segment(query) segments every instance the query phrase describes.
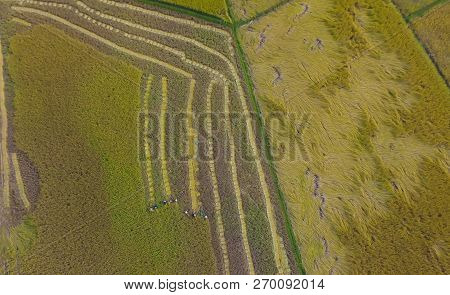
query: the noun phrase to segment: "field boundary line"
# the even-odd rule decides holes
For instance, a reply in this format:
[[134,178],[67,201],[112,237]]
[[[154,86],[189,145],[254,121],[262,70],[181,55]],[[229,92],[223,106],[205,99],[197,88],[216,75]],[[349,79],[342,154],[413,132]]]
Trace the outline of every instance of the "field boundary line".
[[166,125],[168,102],[168,82],[167,77],[162,77],[162,98],[160,120],[160,149],[162,172],[163,180],[166,197],[171,197],[172,195],[171,187],[167,167],[166,143]]
[[255,87],[252,80],[245,54],[240,41],[238,31],[239,27],[237,26],[230,1],[231,0],[226,0],[229,12],[229,15],[232,21],[232,35],[235,42],[238,56],[237,59],[241,66],[245,83],[249,92],[250,99],[257,113],[257,128],[261,135],[264,146],[263,146],[265,158],[267,159],[270,173],[274,182],[280,205],[282,211],[289,240],[293,249],[294,258],[297,265],[297,268],[300,274],[307,274],[303,266],[301,254],[295,234],[293,230],[285,197],[280,185],[276,170],[273,161],[271,150],[270,141],[267,134],[263,117],[262,112],[255,94]]
[[229,104],[230,104],[229,92],[229,88],[228,84],[224,84],[224,111],[226,127],[226,131],[229,143],[230,149],[230,163],[232,176],[232,180],[238,209],[241,227],[241,231],[243,242],[244,249],[246,254],[250,276],[255,274],[254,266],[248,239],[247,225],[246,223],[241,194],[241,189],[239,183],[237,171],[236,160],[236,155],[235,157],[236,150],[234,142],[234,137],[231,130],[231,116]]
[[4,70],[3,49],[2,44],[0,39],[0,104],[1,128],[1,155],[2,177],[2,192],[3,204],[6,209],[10,209],[10,173],[9,158],[7,142],[8,138],[8,124],[6,104],[5,88],[4,79]]
[[144,95],[143,98],[143,107],[142,111],[144,118],[144,130],[143,135],[145,159],[145,167],[146,179],[148,184],[149,194],[149,201],[151,205],[156,202],[155,194],[153,178],[152,165],[152,158],[150,149],[149,136],[149,126],[150,122],[149,117],[149,101],[151,98],[151,89],[152,83],[154,78],[153,75],[149,75],[146,82]]
[[53,14],[38,9],[26,7],[12,6],[11,8],[16,11],[20,12],[24,12],[33,13],[41,16],[46,17],[63,24],[94,39],[101,42],[110,47],[118,51],[142,60],[161,66],[165,68],[173,71],[187,78],[192,78],[192,74],[185,71],[174,66],[149,56],[139,53],[133,51],[127,48],[123,47],[90,31]]
[[276,11],[286,5],[290,4],[290,3],[296,1],[294,0],[283,0],[276,4],[271,7],[270,7],[263,11],[258,13],[254,16],[248,19],[244,19],[237,21],[235,25],[239,27],[246,25],[254,21],[256,21],[263,17],[264,17]]
[[408,23],[419,17],[423,17],[427,14],[433,9],[438,6],[446,4],[449,1],[447,0],[436,0],[412,12],[406,16],[405,17],[405,18]]
[[197,183],[198,164],[196,159],[197,155],[197,148],[198,136],[193,123],[194,119],[193,108],[194,94],[196,82],[193,78],[190,82],[189,95],[187,105],[187,109],[188,147],[188,152],[189,156],[188,160],[189,178],[189,185],[191,200],[191,207],[193,211],[198,211],[201,206],[201,202],[199,198],[200,194],[198,190]]
[[211,100],[213,88],[217,81],[213,79],[209,84],[207,92],[206,105],[206,111],[207,115],[206,122],[207,139],[208,147],[207,151],[208,163],[213,187],[214,207],[214,212],[216,223],[217,233],[219,237],[219,242],[222,252],[224,267],[225,274],[230,275],[228,252],[224,232],[224,228],[221,210],[221,205],[219,192],[218,187],[218,183],[214,159],[214,155],[212,135],[212,104]]
[[236,69],[233,66],[232,73],[237,84],[237,88],[241,105],[245,119],[247,132],[253,158],[255,159],[260,185],[263,193],[266,211],[270,227],[271,234],[274,253],[274,257],[278,272],[283,275],[289,267],[285,265],[284,261],[285,261],[284,257],[286,254],[281,245],[283,243],[278,234],[274,211],[266,178],[266,176],[263,170],[260,157],[258,154],[258,150],[256,142],[256,136],[253,130],[252,120],[250,112],[248,108],[243,88],[240,82]]
[[19,193],[19,195],[23,204],[28,211],[30,208],[30,203],[26,195],[25,189],[22,176],[21,174],[20,167],[16,153],[11,153],[11,157],[14,169],[16,181],[18,187]]

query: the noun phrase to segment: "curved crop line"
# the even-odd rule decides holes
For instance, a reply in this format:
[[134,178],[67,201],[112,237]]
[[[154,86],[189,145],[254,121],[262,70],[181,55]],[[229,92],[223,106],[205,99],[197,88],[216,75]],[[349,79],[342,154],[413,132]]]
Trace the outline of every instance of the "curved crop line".
[[[263,191],[266,208],[266,213],[269,221],[276,265],[279,273],[289,273],[289,267],[282,239],[278,234],[277,231],[276,221],[273,206],[270,197],[268,186],[265,178],[265,174],[262,168],[261,160],[258,154],[255,137],[252,125],[250,113],[247,104],[242,86],[240,82],[239,76],[235,67],[228,58],[221,53],[213,49],[209,48],[207,51],[218,56],[225,61],[231,71],[237,87],[242,108],[246,117],[246,126],[251,148],[256,164],[261,187]],[[117,2],[105,0],[97,0],[99,1],[108,4],[117,6],[120,5],[120,7],[138,10],[152,15],[161,16],[156,12],[150,11],[140,8],[130,8],[130,5],[126,4],[118,4]],[[234,57],[234,50],[231,42],[231,38],[228,38],[228,44],[230,53],[233,59]],[[145,26],[133,26],[145,30]],[[207,46],[203,45],[202,48],[208,48]],[[227,32],[223,31],[228,36],[229,36]],[[174,17],[170,17],[171,21]],[[225,80],[223,84],[227,84]]]
[[11,156],[12,161],[15,173],[16,182],[18,187],[19,193],[19,195],[25,208],[28,210],[30,209],[30,203],[26,195],[25,189],[19,165],[17,155],[16,153],[12,153]]
[[197,161],[197,147],[198,137],[197,132],[194,127],[193,120],[193,105],[195,85],[196,83],[194,79],[191,79],[190,86],[189,95],[187,105],[187,112],[188,144],[188,150],[189,158],[188,162],[189,174],[189,184],[192,207],[191,205],[193,211],[198,211],[201,206],[201,202],[199,198],[200,195],[198,190],[197,183],[198,164]]
[[222,218],[220,198],[218,187],[218,182],[216,172],[214,157],[213,143],[212,136],[212,106],[211,99],[213,88],[217,81],[212,79],[208,87],[206,103],[206,110],[207,114],[206,123],[207,138],[208,148],[207,154],[210,173],[213,186],[214,208],[216,223],[217,232],[219,237],[219,241],[222,252],[224,264],[224,269],[226,274],[230,274],[228,252],[224,234],[224,227]]
[[144,131],[143,135],[144,139],[145,164],[146,177],[148,185],[149,191],[149,201],[151,205],[156,202],[155,195],[152,168],[152,163],[149,139],[149,123],[150,125],[149,116],[149,101],[151,98],[151,86],[153,81],[153,77],[154,76],[150,75],[147,80],[145,91],[143,99],[143,110],[142,110],[144,117]]
[[[273,206],[271,202],[270,195],[264,172],[262,168],[261,160],[258,153],[254,131],[253,131],[251,119],[244,93],[236,68],[232,65],[231,61],[221,54],[222,53],[216,52],[223,57],[231,71],[237,87],[244,116],[246,116],[246,127],[253,156],[255,157],[260,184],[263,191],[266,207],[266,212],[269,222],[271,233],[274,251],[275,260],[279,273],[284,273],[289,269],[289,265],[286,262],[286,254],[283,248],[282,240],[277,232],[276,221]],[[194,26],[200,28],[218,29],[217,28],[201,25],[191,21],[183,20],[165,15],[162,16],[158,13],[127,4],[118,3],[113,1],[103,0],[98,0],[101,2],[119,7],[126,8],[165,18]],[[231,42],[231,38],[228,39],[229,49],[233,59],[234,57],[234,50]],[[226,31],[218,30],[223,32],[228,38],[229,36]],[[70,23],[72,25],[80,29],[84,29]],[[63,20],[57,16],[51,15],[54,17]],[[34,9],[27,8],[31,10],[36,10]],[[162,63],[159,59],[158,62]],[[116,46],[121,47],[116,44]],[[107,40],[106,41],[113,43]],[[129,50],[124,48],[122,49]]]
[[[99,21],[86,14],[83,13],[76,8],[70,5],[66,4],[57,3],[31,0],[23,0],[23,2],[36,5],[57,7],[67,9],[74,12],[77,15],[87,20],[96,25],[114,32],[119,33],[129,39],[146,43],[161,49],[169,52],[180,58],[184,62],[200,69],[205,70],[216,76],[222,80],[226,79],[222,74],[215,70],[207,66],[189,59],[186,57],[185,52],[178,50],[160,43],[153,40],[125,32],[119,29],[112,26]],[[99,11],[96,11],[81,2],[77,4],[79,5],[88,11],[97,15],[100,16],[103,14]]]
[[167,166],[166,142],[166,121],[167,117],[168,97],[168,88],[167,77],[162,77],[162,101],[161,105],[160,124],[160,149],[161,161],[163,181],[166,195],[166,197],[171,197],[172,194]]
[[141,7],[136,6],[126,3],[120,3],[115,1],[103,0],[97,0],[100,2],[109,5],[136,11],[153,16],[181,24],[188,25],[192,27],[197,29],[201,29],[211,31],[225,36],[230,42],[232,41],[231,37],[227,31],[208,25],[200,24],[196,22],[191,20],[174,17],[169,15],[154,11],[145,9]]
[[10,209],[10,172],[8,150],[7,146],[8,132],[8,125],[7,112],[5,100],[6,100],[4,88],[3,65],[3,54],[2,45],[0,39],[0,102],[1,128],[1,150],[2,182],[2,190],[3,204],[6,209]]
[[228,84],[224,84],[224,95],[225,99],[224,106],[224,111],[226,127],[226,133],[228,138],[230,149],[230,164],[231,168],[233,185],[238,208],[241,227],[241,231],[243,242],[244,249],[246,254],[248,265],[250,275],[254,275],[255,271],[251,253],[249,244],[248,239],[247,228],[243,206],[242,202],[241,191],[238,179],[236,161],[236,157],[235,155],[236,151],[234,141],[234,137],[231,130],[231,115],[229,106],[230,104],[229,92],[229,88]]
[[62,18],[42,10],[32,8],[24,7],[12,6],[11,8],[16,11],[20,12],[24,12],[33,13],[41,16],[46,17],[63,24],[94,39],[101,42],[110,47],[116,50],[134,57],[148,62],[153,63],[173,71],[187,78],[192,78],[192,74],[185,71],[174,66],[159,60],[143,54],[135,52],[126,48],[122,47],[117,44],[98,35],[86,29],[72,23]]
[[[170,38],[186,42],[192,44],[197,47],[202,49],[211,54],[215,55],[219,57],[223,60],[228,60],[228,58],[223,54],[209,47],[198,41],[184,36],[179,34],[164,31],[142,25],[103,13],[90,7],[81,1],[77,1],[76,3],[88,11],[108,20],[112,20],[125,25],[138,29],[151,33]],[[231,42],[231,40],[228,41]]]
[[11,20],[11,21],[15,22],[24,26],[31,27],[32,25],[32,24],[20,18],[16,17],[12,17]]

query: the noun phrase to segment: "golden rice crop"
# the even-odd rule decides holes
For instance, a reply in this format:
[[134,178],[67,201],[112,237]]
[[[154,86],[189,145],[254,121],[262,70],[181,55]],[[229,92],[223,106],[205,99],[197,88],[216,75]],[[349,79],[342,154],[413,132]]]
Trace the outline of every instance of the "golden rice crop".
[[[427,208],[439,217],[420,226],[432,232],[443,232],[444,227],[441,203],[448,193],[440,167],[445,167],[447,159],[437,146],[445,150],[450,136],[448,118],[450,107],[449,91],[426,55],[392,5],[383,1],[315,1],[308,14],[297,16],[301,3],[293,3],[240,29],[256,86],[256,93],[263,105],[282,188],[288,201],[290,213],[301,248],[307,273],[442,273],[446,255],[436,256],[436,263],[425,270],[419,267],[420,263],[406,264],[412,252],[417,261],[424,262],[427,250],[442,253],[443,237],[436,234],[431,238],[410,228],[421,214],[416,208],[428,195],[423,193],[425,175],[441,174],[434,194],[439,201]],[[410,212],[399,228],[391,230],[383,224],[401,212]],[[296,121],[286,121],[284,125],[275,124],[270,118],[275,111],[286,120],[293,116]],[[398,256],[390,256],[388,263],[383,251],[388,248]],[[425,159],[432,159],[428,169],[423,169]],[[397,234],[398,229],[409,233],[402,236]]]

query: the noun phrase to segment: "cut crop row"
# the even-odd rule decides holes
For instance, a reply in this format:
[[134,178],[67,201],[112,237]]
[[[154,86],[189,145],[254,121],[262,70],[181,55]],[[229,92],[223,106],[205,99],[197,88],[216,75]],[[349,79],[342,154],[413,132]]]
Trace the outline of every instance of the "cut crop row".
[[[5,210],[8,210],[10,206],[10,175],[9,158],[7,142],[8,140],[8,124],[6,104],[5,90],[3,74],[3,49],[0,53],[0,105],[1,127],[1,164],[2,186],[2,191],[3,205]],[[0,49],[2,48],[0,40]]]

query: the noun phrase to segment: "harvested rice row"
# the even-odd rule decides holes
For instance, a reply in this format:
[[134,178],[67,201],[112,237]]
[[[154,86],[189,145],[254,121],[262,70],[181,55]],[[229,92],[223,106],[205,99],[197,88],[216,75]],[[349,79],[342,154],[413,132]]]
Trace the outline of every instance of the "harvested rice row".
[[[277,267],[280,273],[285,273],[289,268],[286,262],[287,261],[286,254],[283,248],[281,239],[276,232],[276,223],[270,198],[269,192],[262,167],[260,158],[256,162],[258,170],[258,174],[265,199],[266,204],[266,208],[272,234],[272,239],[274,246],[274,251]],[[232,71],[233,77],[236,82],[242,106],[244,110],[244,114],[247,118],[246,123],[247,131],[249,135],[250,144],[255,158],[257,155],[256,143],[249,112],[247,107],[243,90],[236,69],[229,60],[225,58],[230,69]],[[233,55],[234,50],[231,43],[231,39],[230,38],[229,47],[230,51]],[[151,13],[153,12],[140,8],[137,9],[147,13]],[[104,4],[117,3],[113,1],[103,1]],[[132,9],[134,9],[127,4],[125,7]]]
[[9,157],[7,147],[8,129],[8,125],[7,112],[5,100],[6,100],[4,88],[3,65],[3,54],[2,45],[0,39],[0,105],[1,127],[1,162],[2,182],[3,190],[2,188],[3,205],[7,210],[10,206],[10,188],[9,190],[10,176]]
[[[268,186],[265,177],[266,177],[262,167],[261,159],[258,155],[258,151],[256,143],[256,137],[253,129],[251,115],[249,111],[242,86],[240,83],[239,76],[235,68],[228,59],[229,66],[232,72],[234,79],[236,82],[242,109],[243,109],[243,114],[246,118],[246,126],[248,137],[250,143],[252,154],[255,160],[261,187],[263,192],[266,208],[266,212],[269,222],[271,232],[275,261],[279,274],[290,274],[290,269],[287,256],[282,239],[278,234],[277,229],[277,224]],[[232,44],[229,44],[231,53],[232,48]],[[235,56],[233,52],[231,56]]]
[[90,12],[95,14],[102,18],[110,20],[144,31],[166,37],[174,39],[192,44],[197,47],[204,50],[209,53],[217,56],[223,60],[229,59],[223,54],[209,47],[198,41],[179,34],[164,31],[145,26],[116,17],[103,13],[90,7],[81,1],[77,1],[77,5],[78,5]]
[[30,203],[26,195],[25,189],[22,176],[20,171],[20,167],[18,161],[17,154],[12,152],[11,156],[14,169],[15,173],[16,182],[19,190],[19,195],[25,208],[28,210],[30,209]]
[[[208,52],[210,52],[218,56],[226,62],[232,74],[238,89],[240,99],[244,114],[247,117],[246,122],[247,132],[249,135],[249,139],[252,151],[255,158],[261,187],[263,191],[266,207],[266,211],[269,221],[274,249],[274,254],[277,267],[279,273],[289,273],[290,270],[287,257],[281,237],[278,235],[275,216],[273,206],[270,197],[270,195],[264,172],[262,168],[261,159],[257,158],[258,153],[255,136],[253,131],[251,119],[246,102],[244,93],[236,68],[226,56],[204,45],[201,47],[206,47]],[[137,8],[128,4],[124,4],[122,7],[137,10],[153,15],[158,14],[141,8]],[[228,38],[229,50],[232,56],[234,60],[234,47],[233,49],[231,38]],[[103,0],[98,0],[101,2],[112,5],[117,5],[117,3],[113,1]],[[175,21],[172,16],[169,19]],[[196,41],[192,40],[194,42],[201,43]],[[228,36],[228,33],[224,31]]]
[[200,194],[197,187],[197,176],[198,172],[197,153],[197,148],[198,136],[196,130],[193,125],[193,115],[193,105],[195,85],[195,80],[192,79],[190,83],[189,98],[188,96],[187,109],[188,147],[188,151],[189,185],[191,199],[192,205],[192,210],[197,211],[201,208]]
[[213,146],[212,131],[212,104],[211,99],[213,88],[217,81],[212,79],[208,88],[206,106],[207,117],[206,121],[207,141],[208,147],[207,154],[209,169],[211,174],[211,178],[213,186],[214,202],[214,209],[217,231],[219,237],[219,241],[222,252],[224,264],[224,269],[226,274],[230,274],[228,253],[226,241],[225,242],[224,227],[222,218],[220,198],[218,187],[218,183],[215,166]]
[[[242,106],[244,110],[244,114],[247,118],[246,121],[247,131],[249,135],[250,144],[253,152],[253,156],[255,156],[258,173],[265,200],[267,213],[272,235],[272,240],[274,247],[274,255],[279,273],[290,273],[290,270],[286,253],[284,247],[282,239],[277,232],[276,221],[268,187],[262,167],[261,160],[257,158],[258,150],[257,150],[255,137],[252,126],[250,114],[247,107],[244,94],[237,71],[235,67],[228,58],[221,53],[204,45],[197,41],[184,37],[179,37],[172,33],[171,37],[186,41],[186,39],[191,40],[190,42],[195,45],[201,44],[199,47],[219,57],[226,62],[232,73],[234,79],[237,86]],[[132,24],[133,27],[152,32],[159,33],[146,27],[135,24]],[[234,57],[234,49],[231,42],[231,38],[228,38],[229,50],[232,56]],[[101,2],[112,5],[117,2],[104,0],[98,0]],[[124,7],[132,9],[128,4],[124,4]],[[150,14],[154,13],[146,10],[145,10]],[[174,20],[172,16],[170,20]],[[227,84],[225,80],[223,84]],[[224,31],[228,36],[228,33]]]
[[12,17],[11,21],[15,22],[16,23],[20,24],[27,27],[31,27],[32,26],[31,23],[28,22],[20,18],[16,17]]
[[143,99],[143,110],[142,110],[144,117],[144,131],[143,135],[144,143],[145,161],[146,175],[148,185],[149,195],[149,201],[151,205],[156,202],[154,184],[152,174],[153,176],[152,169],[152,164],[150,147],[149,138],[149,123],[150,125],[149,116],[149,101],[151,98],[151,87],[153,79],[153,75],[150,75],[147,80],[146,87]]
[[[225,78],[222,74],[215,70],[207,66],[189,59],[186,57],[185,53],[181,51],[165,45],[150,39],[139,36],[122,31],[112,26],[99,21],[71,6],[67,4],[40,1],[30,0],[23,0],[23,2],[35,5],[49,6],[68,9],[83,18],[98,26],[123,35],[127,38],[137,41],[144,42],[151,45],[161,49],[169,52],[180,58],[184,62],[200,69],[208,71],[211,74],[217,76],[220,80],[225,80]],[[100,16],[102,13],[93,9],[89,8],[85,5],[81,7],[83,7],[90,12]]]
[[238,179],[235,154],[236,150],[234,142],[234,138],[233,134],[231,130],[231,121],[229,89],[229,85],[225,83],[224,88],[224,95],[225,99],[224,106],[225,120],[226,128],[226,132],[228,139],[230,150],[230,164],[231,168],[233,185],[238,208],[241,227],[241,233],[243,241],[244,250],[247,258],[249,273],[250,275],[254,275],[255,273],[252,257],[248,240],[247,229],[241,194],[241,191]]
[[226,37],[230,43],[232,41],[231,37],[227,31],[208,25],[200,24],[194,21],[171,16],[155,11],[145,9],[141,7],[136,6],[126,3],[120,3],[115,1],[103,0],[97,0],[100,2],[109,5],[127,9],[140,12],[149,15],[160,18],[180,24],[188,25],[192,27],[197,29],[201,29],[211,31],[222,35]]
[[166,125],[168,102],[168,86],[167,77],[162,77],[162,99],[160,121],[160,149],[161,161],[163,180],[166,197],[171,197],[172,194],[167,166],[166,140]]
[[67,26],[96,40],[118,51],[139,59],[161,66],[177,73],[184,77],[188,78],[192,78],[192,74],[185,71],[181,69],[152,57],[139,53],[133,51],[127,48],[122,47],[117,44],[98,35],[86,29],[72,23],[62,18],[52,14],[48,12],[37,9],[25,7],[12,6],[11,8],[16,11],[30,13],[39,15],[51,19]]

